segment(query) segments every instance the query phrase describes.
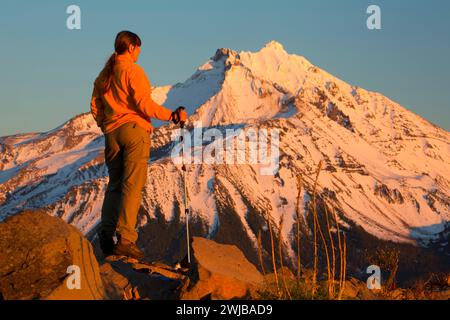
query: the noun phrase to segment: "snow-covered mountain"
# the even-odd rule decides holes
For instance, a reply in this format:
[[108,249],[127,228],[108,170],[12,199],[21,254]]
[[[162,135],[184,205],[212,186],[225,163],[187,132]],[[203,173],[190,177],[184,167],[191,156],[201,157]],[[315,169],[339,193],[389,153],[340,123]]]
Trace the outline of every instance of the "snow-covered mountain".
[[[194,233],[222,239],[226,242],[239,242],[249,250],[256,250],[258,230],[265,230],[262,217],[270,214],[276,224],[283,215],[284,224],[282,232],[288,258],[294,258],[294,228],[297,209],[304,220],[307,215],[318,163],[322,160],[324,169],[319,176],[317,186],[318,194],[338,210],[343,226],[357,225],[379,239],[425,245],[435,241],[447,247],[450,228],[450,133],[436,126],[380,94],[347,84],[312,64],[303,57],[287,53],[281,44],[272,41],[258,52],[238,52],[228,49],[220,49],[185,82],[171,86],[154,88],[153,99],[171,109],[183,104],[188,110],[190,124],[200,121],[205,129],[213,127],[223,133],[228,129],[279,130],[280,167],[271,175],[262,175],[259,164],[193,164],[188,166],[188,187],[192,213]],[[50,132],[3,137],[0,141],[0,220],[26,208],[42,208],[50,214],[59,216],[88,234],[99,222],[103,196],[108,179],[103,157],[103,138],[90,114],[82,114]],[[139,222],[142,237],[151,245],[170,245],[168,237],[178,234],[184,221],[181,167],[171,160],[172,134],[176,127],[167,125],[154,132],[148,181]],[[228,137],[214,139],[214,143],[225,143]],[[208,148],[213,142],[205,142],[200,148]],[[298,180],[300,175],[302,184],[300,198]],[[160,229],[151,226],[156,220]]]

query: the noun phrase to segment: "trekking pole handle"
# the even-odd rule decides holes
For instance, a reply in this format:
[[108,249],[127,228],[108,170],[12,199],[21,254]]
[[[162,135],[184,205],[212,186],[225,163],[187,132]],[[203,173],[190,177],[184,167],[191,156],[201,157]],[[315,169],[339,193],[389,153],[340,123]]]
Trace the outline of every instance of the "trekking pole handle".
[[[184,129],[185,125],[185,121],[180,121],[180,125],[181,129]],[[180,106],[179,109],[185,111],[185,107],[184,106]]]
[[[180,129],[181,127],[180,136],[180,142],[183,144],[184,144],[184,138],[183,131],[182,131],[185,127],[185,121],[180,121]],[[186,171],[186,167],[183,160],[182,166],[182,170],[185,172]],[[181,106],[177,109],[185,111],[185,107],[183,106]],[[182,145],[181,153],[182,151],[182,156],[184,159],[184,150]]]

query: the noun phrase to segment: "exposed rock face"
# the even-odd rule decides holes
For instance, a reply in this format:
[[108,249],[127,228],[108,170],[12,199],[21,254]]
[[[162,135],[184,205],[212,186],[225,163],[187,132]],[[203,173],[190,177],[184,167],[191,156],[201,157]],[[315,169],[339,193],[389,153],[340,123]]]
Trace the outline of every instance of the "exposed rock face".
[[239,54],[235,51],[227,48],[220,48],[219,50],[218,48],[215,54],[213,58],[212,56],[212,60],[217,61],[224,57],[233,59],[237,60],[241,59],[240,58]]
[[402,204],[404,203],[404,198],[400,191],[399,192],[396,188],[392,190],[384,184],[380,184],[382,185],[376,185],[375,188],[375,195],[377,195],[386,199],[389,203],[393,203]]
[[[7,300],[31,299],[66,300],[83,300],[106,299],[97,261],[93,253],[91,245],[76,228],[67,224],[62,220],[40,212],[26,211],[7,220],[0,224],[0,294]],[[69,289],[70,284],[77,284],[74,280],[75,272],[67,269],[71,266],[79,266],[80,289]]]
[[253,296],[254,290],[263,283],[263,277],[254,265],[249,262],[241,251],[236,246],[219,244],[213,241],[202,238],[194,238],[192,243],[194,266],[193,271],[195,275],[191,274],[191,278],[192,284],[188,290],[182,294],[181,299],[203,299],[207,298],[216,299],[230,299],[249,298]]
[[211,59],[216,62],[222,60],[220,59],[225,58],[224,62],[225,66],[225,70],[227,71],[231,69],[233,65],[238,65],[240,61],[240,55],[235,51],[230,49],[224,48],[222,48],[217,50],[215,55]]

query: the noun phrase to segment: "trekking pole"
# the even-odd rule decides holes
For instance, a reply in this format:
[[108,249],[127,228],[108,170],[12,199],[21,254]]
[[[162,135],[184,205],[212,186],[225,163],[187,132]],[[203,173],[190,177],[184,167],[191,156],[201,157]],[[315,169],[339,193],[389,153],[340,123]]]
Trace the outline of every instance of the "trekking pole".
[[[184,139],[183,130],[185,126],[185,122],[181,121],[180,124],[181,131],[180,138],[181,145],[182,167],[183,174],[184,192],[184,203],[186,219],[186,234],[187,246],[188,264],[190,265],[191,261],[190,252],[190,245],[189,224],[189,210],[188,206],[187,185],[186,178],[187,171],[184,159],[185,152],[184,151]],[[182,107],[180,107],[184,110],[186,108]]]

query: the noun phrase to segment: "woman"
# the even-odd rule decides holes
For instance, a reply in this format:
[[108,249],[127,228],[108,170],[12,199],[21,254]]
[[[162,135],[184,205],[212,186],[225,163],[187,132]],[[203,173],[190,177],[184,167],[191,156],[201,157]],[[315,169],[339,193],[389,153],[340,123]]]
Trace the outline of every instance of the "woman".
[[[115,42],[115,51],[108,61],[96,80],[91,101],[91,112],[95,120],[105,136],[105,159],[109,174],[109,182],[106,192],[102,209],[101,224],[98,234],[102,251],[106,255],[123,255],[138,259],[142,259],[144,255],[136,245],[138,236],[135,229],[137,217],[141,202],[141,193],[147,179],[147,164],[150,153],[150,135],[153,130],[150,118],[154,118],[166,121],[172,121],[176,124],[186,120],[186,114],[183,108],[178,108],[174,113],[153,101],[151,97],[151,85],[143,69],[136,64],[140,55],[141,39],[135,34],[128,31],[122,31],[117,36]],[[115,245],[113,237],[115,233],[119,242]]]

